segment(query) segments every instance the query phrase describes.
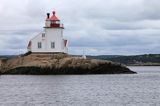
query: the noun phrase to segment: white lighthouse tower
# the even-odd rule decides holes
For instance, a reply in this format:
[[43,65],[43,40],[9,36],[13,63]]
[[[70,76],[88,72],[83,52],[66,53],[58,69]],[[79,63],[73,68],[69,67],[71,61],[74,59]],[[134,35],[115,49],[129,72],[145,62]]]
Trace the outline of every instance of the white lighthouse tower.
[[47,17],[45,21],[45,23],[44,32],[39,33],[39,34],[32,39],[30,41],[28,45],[28,51],[31,51],[33,53],[67,53],[68,49],[67,51],[67,40],[63,38],[63,31],[64,29],[63,24],[60,23],[60,21],[55,14],[55,10],[54,12],[53,10],[52,15],[51,17],[49,12],[48,14],[47,12]]

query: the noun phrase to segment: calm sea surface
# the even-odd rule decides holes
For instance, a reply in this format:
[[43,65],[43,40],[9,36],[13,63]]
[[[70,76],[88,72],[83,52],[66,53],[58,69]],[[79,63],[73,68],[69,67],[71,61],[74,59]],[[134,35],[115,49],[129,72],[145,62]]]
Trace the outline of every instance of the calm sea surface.
[[129,67],[133,70],[139,73],[136,75],[82,75],[50,76],[39,76],[5,75],[0,76],[0,106],[160,106],[160,67]]

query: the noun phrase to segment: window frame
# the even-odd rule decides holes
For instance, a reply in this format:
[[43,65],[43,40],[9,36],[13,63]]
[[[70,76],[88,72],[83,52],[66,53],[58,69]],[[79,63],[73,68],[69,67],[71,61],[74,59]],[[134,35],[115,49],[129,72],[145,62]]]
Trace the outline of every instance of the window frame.
[[55,42],[51,42],[51,49],[55,49]]
[[46,37],[45,36],[45,33],[42,33],[42,38]]
[[38,42],[37,45],[38,49],[42,49],[42,42]]

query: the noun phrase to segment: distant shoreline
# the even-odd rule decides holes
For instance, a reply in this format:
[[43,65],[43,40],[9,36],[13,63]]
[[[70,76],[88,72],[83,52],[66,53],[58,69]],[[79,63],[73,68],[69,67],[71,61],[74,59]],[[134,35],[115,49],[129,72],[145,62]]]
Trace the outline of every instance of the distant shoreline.
[[88,58],[94,59],[109,60],[115,62],[124,64],[128,66],[160,66],[160,54],[145,54],[143,55],[133,55],[129,56],[115,55],[106,55],[92,56],[88,56]]
[[126,65],[129,66],[160,66],[160,65]]

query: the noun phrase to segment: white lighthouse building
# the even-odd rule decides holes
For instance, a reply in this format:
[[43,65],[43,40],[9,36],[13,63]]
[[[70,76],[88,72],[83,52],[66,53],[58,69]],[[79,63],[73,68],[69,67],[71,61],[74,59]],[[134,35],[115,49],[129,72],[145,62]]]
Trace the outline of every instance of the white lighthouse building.
[[49,12],[48,14],[47,12],[47,17],[45,21],[45,23],[44,32],[39,33],[39,34],[29,41],[28,47],[27,47],[29,52],[30,50],[33,53],[67,53],[67,40],[63,38],[63,31],[64,29],[63,24],[60,23],[60,21],[55,14],[55,10],[54,12],[53,10],[52,15],[51,17]]

